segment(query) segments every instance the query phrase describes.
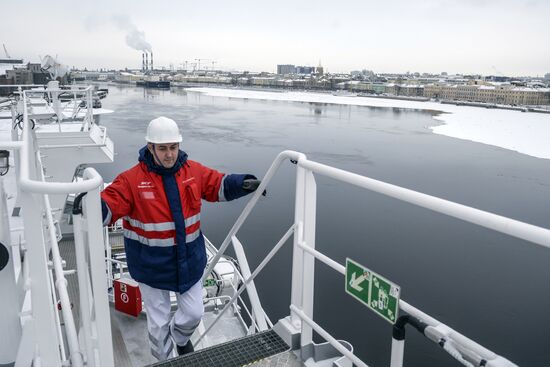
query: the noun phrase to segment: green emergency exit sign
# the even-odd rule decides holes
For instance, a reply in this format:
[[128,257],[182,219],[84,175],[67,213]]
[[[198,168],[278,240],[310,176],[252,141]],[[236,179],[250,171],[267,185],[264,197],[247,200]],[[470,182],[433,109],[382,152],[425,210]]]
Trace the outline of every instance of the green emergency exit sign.
[[380,275],[375,273],[358,263],[348,258],[347,257],[346,264],[345,289],[347,293],[361,302],[390,323],[394,324],[398,316],[400,292],[400,287]]

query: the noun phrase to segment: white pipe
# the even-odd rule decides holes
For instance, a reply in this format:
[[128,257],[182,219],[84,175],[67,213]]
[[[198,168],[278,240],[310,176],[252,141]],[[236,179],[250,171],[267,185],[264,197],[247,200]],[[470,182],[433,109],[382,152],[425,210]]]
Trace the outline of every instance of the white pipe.
[[326,340],[336,349],[343,355],[351,360],[356,366],[363,367],[368,367],[368,365],[361,360],[351,352],[342,344],[333,337],[320,326],[311,319],[301,310],[294,305],[291,304],[289,308],[312,328],[322,337]]
[[[294,213],[294,220],[297,227],[293,241],[292,263],[291,294],[291,304],[294,304],[302,306],[303,292],[303,274],[304,276],[303,262],[304,254],[302,249],[298,246],[303,240],[304,227],[305,195],[305,184],[306,170],[301,167],[297,167],[296,172],[295,208]],[[301,329],[301,321],[299,317],[291,312],[290,315],[290,323],[297,329]]]
[[424,194],[383,182],[311,161],[305,160],[301,160],[297,164],[317,173],[388,196],[428,209],[444,214],[503,233],[535,243],[546,247],[550,247],[550,230],[477,209],[432,196]]
[[92,342],[92,326],[89,293],[88,289],[90,288],[88,273],[88,265],[85,260],[85,252],[83,231],[81,223],[82,219],[82,214],[78,215],[73,215],[73,225],[76,263],[77,267],[77,278],[79,290],[80,306],[80,311],[84,333],[85,348],[87,355],[87,364],[93,366],[95,363],[94,352]]
[[26,88],[39,87],[44,87],[44,85],[32,84],[18,84],[14,85],[0,85],[0,88],[14,88],[12,89],[24,87]]
[[104,147],[107,145],[105,144],[100,144],[88,143],[86,144],[80,144],[60,145],[48,145],[40,146],[40,150],[47,149],[55,149],[74,148],[79,148],[100,147]]
[[325,264],[342,274],[345,274],[345,267],[342,265],[331,259],[327,256],[314,249],[307,246],[304,246],[303,243],[299,243],[298,246],[318,259]]
[[[314,176],[312,172],[306,170],[305,175],[304,199],[303,204],[304,208],[302,245],[314,249],[315,245],[316,203],[316,184]],[[315,257],[308,254],[302,254],[303,269],[302,280],[302,300],[301,309],[304,314],[311,319],[313,319],[314,305],[314,291]],[[301,328],[302,332],[301,341],[302,346],[310,344],[313,339],[313,333],[310,326],[302,323]]]
[[24,144],[22,141],[6,141],[0,143],[0,149],[9,150],[18,150],[22,148]]
[[405,340],[397,340],[393,338],[392,339],[391,358],[390,367],[402,367],[403,365]]

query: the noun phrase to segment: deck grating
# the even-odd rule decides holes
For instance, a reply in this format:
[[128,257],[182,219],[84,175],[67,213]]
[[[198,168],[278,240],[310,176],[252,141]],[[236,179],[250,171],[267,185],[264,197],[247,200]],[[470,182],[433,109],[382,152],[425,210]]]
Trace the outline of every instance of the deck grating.
[[152,367],[172,367],[187,366],[191,367],[210,366],[238,367],[248,365],[259,361],[263,359],[290,350],[289,346],[272,330],[269,330],[207,348],[198,351],[193,353],[150,365]]

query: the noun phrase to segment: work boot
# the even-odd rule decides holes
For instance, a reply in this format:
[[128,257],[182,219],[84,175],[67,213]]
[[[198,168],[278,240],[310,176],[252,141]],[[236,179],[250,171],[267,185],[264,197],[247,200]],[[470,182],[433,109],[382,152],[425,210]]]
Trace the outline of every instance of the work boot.
[[177,349],[178,355],[182,355],[187,354],[194,352],[194,349],[192,344],[190,340],[183,346],[177,345]]

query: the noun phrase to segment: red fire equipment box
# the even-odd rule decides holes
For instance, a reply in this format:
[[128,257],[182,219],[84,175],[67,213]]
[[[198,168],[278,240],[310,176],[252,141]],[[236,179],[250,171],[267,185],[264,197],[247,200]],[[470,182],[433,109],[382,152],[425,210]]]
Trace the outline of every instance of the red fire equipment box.
[[137,317],[140,313],[142,309],[142,299],[138,284],[134,279],[122,278],[113,282],[114,288],[115,309],[121,312]]

